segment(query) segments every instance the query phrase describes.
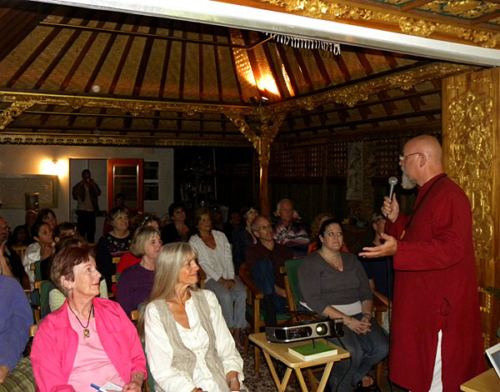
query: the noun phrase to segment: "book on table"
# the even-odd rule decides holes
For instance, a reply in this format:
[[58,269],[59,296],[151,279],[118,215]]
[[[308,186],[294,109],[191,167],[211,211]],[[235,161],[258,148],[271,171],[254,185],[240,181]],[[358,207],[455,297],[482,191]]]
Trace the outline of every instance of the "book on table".
[[314,346],[312,343],[288,348],[288,352],[292,354],[305,361],[313,360],[329,356],[338,354],[337,348],[331,346],[325,343],[321,342],[315,342]]

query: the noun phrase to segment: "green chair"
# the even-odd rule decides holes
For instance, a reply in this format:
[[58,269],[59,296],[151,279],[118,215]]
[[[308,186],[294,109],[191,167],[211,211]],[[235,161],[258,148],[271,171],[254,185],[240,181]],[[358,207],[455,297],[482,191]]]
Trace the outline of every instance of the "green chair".
[[[263,293],[256,285],[252,279],[251,274],[247,267],[246,262],[239,267],[239,277],[246,287],[247,297],[246,318],[250,325],[251,333],[259,333],[264,326],[265,328],[265,321],[266,312],[260,308],[260,302],[264,297]],[[259,347],[255,346],[255,371],[259,373],[260,367],[260,351]],[[285,323],[290,317],[290,315],[286,313],[277,313],[277,320],[279,324]],[[249,345],[248,336],[245,343],[245,353],[248,352]]]
[[[285,287],[287,294],[288,303],[290,311],[297,311],[299,304],[300,293],[299,291],[298,270],[305,258],[297,258],[285,262],[284,272],[286,273],[285,278]],[[283,269],[280,271],[283,272]]]

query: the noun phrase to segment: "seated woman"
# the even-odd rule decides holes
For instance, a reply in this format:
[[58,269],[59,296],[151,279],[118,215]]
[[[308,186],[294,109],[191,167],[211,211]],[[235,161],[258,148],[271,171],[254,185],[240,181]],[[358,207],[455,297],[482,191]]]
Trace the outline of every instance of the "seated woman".
[[[317,215],[313,221],[311,225],[310,241],[308,249],[307,254],[313,253],[315,251],[319,249],[319,231],[323,222],[329,219],[334,219],[333,215],[327,212],[324,212]],[[348,252],[348,249],[344,242],[341,251],[344,252]]]
[[221,306],[224,317],[228,326],[232,332],[238,347],[241,348],[243,336],[242,331],[246,328],[247,324],[245,317],[246,305],[246,291],[244,286],[239,279],[235,279],[234,267],[232,259],[231,247],[225,235],[219,231],[212,230],[212,222],[210,213],[208,209],[200,209],[196,215],[197,228],[198,234],[193,235],[189,241],[190,245],[195,248],[198,254],[198,262],[203,269],[207,276],[205,283],[205,287],[209,290],[215,293]]
[[329,338],[334,344],[345,346],[351,355],[351,360],[336,363],[332,371],[329,382],[332,391],[349,392],[353,386],[371,387],[375,382],[368,374],[371,368],[386,357],[388,353],[388,342],[382,330],[372,317],[372,294],[365,271],[355,255],[340,251],[343,244],[343,236],[341,224],[337,220],[330,219],[323,222],[320,229],[319,238],[321,245],[319,250],[309,255],[299,268],[298,273],[301,298],[301,304],[321,315],[332,318],[342,318],[344,322],[344,336],[340,341],[336,338]]
[[130,248],[133,254],[142,258],[140,262],[124,270],[117,281],[117,300],[128,316],[131,311],[138,309],[138,306],[148,299],[152,289],[154,280],[156,261],[162,246],[159,230],[151,226],[147,226],[138,228],[133,236]]
[[129,251],[129,248],[132,235],[128,228],[129,228],[128,210],[124,207],[114,207],[109,213],[109,219],[111,222],[112,230],[107,234],[101,237],[96,248],[97,250],[96,260],[98,269],[104,276],[108,288],[114,287],[115,285],[112,286],[112,276],[116,274],[116,266],[112,260],[115,257],[120,257]]
[[42,260],[49,259],[52,255],[54,251],[53,232],[48,222],[38,220],[33,229],[33,233],[35,242],[28,246],[24,255],[23,264],[25,270],[29,278],[31,289],[32,292],[34,290],[35,276],[35,271],[31,270],[31,265]]
[[[66,300],[66,296],[52,281],[49,293],[48,304],[41,302],[41,311],[42,319],[46,315],[58,309],[63,306]],[[59,238],[59,241],[56,237],[56,254],[51,257],[50,266],[52,265],[53,258],[64,248],[72,246],[88,246],[88,242],[85,238],[76,235],[72,236],[67,236]],[[101,277],[99,288],[100,292],[100,298],[108,299],[108,289],[105,280]]]
[[146,369],[144,353],[135,327],[117,303],[96,297],[99,293],[99,284],[100,276],[90,249],[85,246],[69,246],[59,252],[53,262],[51,272],[52,281],[67,295],[67,300],[61,308],[47,316],[40,324],[34,339],[31,356],[38,391],[93,391],[91,383],[101,386],[108,382],[112,382],[129,392],[140,392]]
[[[126,269],[140,262],[142,257],[138,257],[131,252],[127,252],[121,256],[120,260],[116,269],[116,274],[120,274]],[[146,215],[142,221],[139,226],[139,228],[147,226],[150,226],[160,230],[160,222],[159,218],[153,215]],[[133,247],[131,245],[130,249]]]
[[164,244],[176,242],[187,242],[191,234],[191,230],[186,223],[186,215],[183,204],[179,203],[172,203],[169,207],[168,212],[169,216],[172,221],[172,223],[165,225],[161,231],[161,238]]
[[241,208],[241,216],[243,216],[245,224],[234,230],[232,234],[232,251],[235,273],[238,274],[241,265],[246,262],[247,251],[254,245],[257,243],[257,239],[253,233],[252,226],[259,214],[258,210],[251,206]]
[[219,304],[214,294],[206,290],[199,290],[197,286],[199,266],[196,261],[196,251],[187,243],[173,243],[163,247],[158,257],[156,274],[153,291],[139,320],[139,329],[145,340],[145,348],[151,373],[155,381],[156,389],[165,392],[199,392],[206,391],[215,392],[238,391],[242,388],[243,374],[243,360],[236,349],[235,344],[223,318]]

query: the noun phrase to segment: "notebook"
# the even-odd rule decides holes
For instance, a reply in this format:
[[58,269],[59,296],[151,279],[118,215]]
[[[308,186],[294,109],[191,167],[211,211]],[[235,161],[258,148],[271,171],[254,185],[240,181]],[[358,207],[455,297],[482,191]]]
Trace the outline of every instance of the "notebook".
[[500,379],[500,343],[497,344],[491,347],[486,350],[486,353],[498,376]]

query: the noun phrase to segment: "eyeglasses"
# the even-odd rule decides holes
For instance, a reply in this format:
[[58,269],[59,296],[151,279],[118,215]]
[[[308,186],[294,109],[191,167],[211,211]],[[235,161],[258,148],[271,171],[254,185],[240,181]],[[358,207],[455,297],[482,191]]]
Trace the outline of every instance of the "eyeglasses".
[[6,226],[0,226],[0,230],[10,231],[10,227]]
[[401,162],[405,162],[410,156],[417,155],[417,154],[420,155],[423,153],[418,152],[414,153],[406,155],[399,155],[399,161]]

